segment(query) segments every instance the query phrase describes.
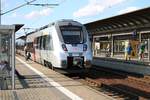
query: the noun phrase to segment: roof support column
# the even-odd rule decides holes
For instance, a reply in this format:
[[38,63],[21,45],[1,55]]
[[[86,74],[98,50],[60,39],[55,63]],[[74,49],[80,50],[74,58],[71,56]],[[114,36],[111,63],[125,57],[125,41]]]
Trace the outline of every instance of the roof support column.
[[11,51],[12,57],[11,55],[12,59],[11,57],[12,61],[11,59],[12,63],[11,61],[12,65],[12,90],[16,89],[15,88],[15,33],[13,29],[12,36],[12,47]]
[[150,62],[150,37],[148,40],[148,59]]
[[115,56],[114,55],[114,38],[111,34],[111,57]]
[[93,56],[96,56],[97,54],[97,52],[95,46],[95,37],[93,36],[92,49],[93,47],[92,53],[93,51]]
[[139,31],[139,42],[141,43],[142,38],[141,37],[141,33]]

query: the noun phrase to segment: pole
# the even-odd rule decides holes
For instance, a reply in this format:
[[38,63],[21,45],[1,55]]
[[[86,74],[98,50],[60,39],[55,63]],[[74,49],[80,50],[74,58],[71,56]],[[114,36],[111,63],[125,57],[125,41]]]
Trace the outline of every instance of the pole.
[[13,30],[12,39],[12,57],[11,55],[12,59],[11,58],[12,61],[12,90],[16,89],[15,88],[15,32]]
[[150,62],[150,37],[148,40],[148,59]]
[[1,0],[0,1],[0,26],[1,24]]
[[139,31],[139,41],[141,44],[142,36],[141,38],[141,33]]
[[114,38],[112,34],[111,35],[111,57],[115,56],[114,55]]

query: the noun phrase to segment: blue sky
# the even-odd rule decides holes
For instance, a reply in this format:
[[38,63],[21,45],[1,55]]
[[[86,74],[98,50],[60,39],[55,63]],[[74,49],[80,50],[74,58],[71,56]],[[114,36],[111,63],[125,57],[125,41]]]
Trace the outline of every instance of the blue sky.
[[[8,25],[15,24],[25,24],[25,26],[23,27],[30,28],[38,28],[47,24],[54,21],[61,19],[73,19],[82,23],[86,23],[98,20],[107,18],[125,13],[131,11],[148,7],[150,7],[150,0],[37,0],[33,3],[50,3],[54,4],[56,3],[60,5],[52,8],[50,7],[44,7],[30,6],[32,5],[25,6],[14,11],[8,13],[4,15],[2,15],[2,24],[10,24]],[[1,0],[2,6],[2,13],[3,13],[13,8],[25,3],[27,1],[32,1],[30,0]],[[17,34],[17,36],[20,35],[24,34],[23,30],[20,30]]]

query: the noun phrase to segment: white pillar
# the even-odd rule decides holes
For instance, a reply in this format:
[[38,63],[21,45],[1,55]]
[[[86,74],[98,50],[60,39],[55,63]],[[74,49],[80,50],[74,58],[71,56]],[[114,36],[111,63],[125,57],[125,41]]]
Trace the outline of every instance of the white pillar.
[[148,40],[148,59],[150,62],[150,37]]
[[139,41],[141,44],[142,36],[141,38],[141,33],[139,31]]
[[0,1],[0,26],[1,24],[1,12],[2,14],[1,9],[1,0]]
[[111,57],[113,57],[114,53],[114,38],[111,34]]
[[11,55],[12,54],[11,58],[12,56],[11,61],[12,59],[12,90],[16,89],[15,88],[15,33],[13,29],[12,38],[12,42],[11,46],[12,44],[11,48],[12,46],[12,50],[11,53],[12,51]]

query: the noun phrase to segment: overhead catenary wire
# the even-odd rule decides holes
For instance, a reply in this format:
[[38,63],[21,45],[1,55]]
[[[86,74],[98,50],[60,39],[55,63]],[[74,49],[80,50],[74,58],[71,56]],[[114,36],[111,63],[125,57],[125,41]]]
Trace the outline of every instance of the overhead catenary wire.
[[28,2],[26,1],[27,2],[23,4],[12,9],[5,12],[2,12],[0,15],[3,15],[8,13],[17,9],[25,6],[28,5],[33,2],[37,1],[38,0],[33,0]]
[[30,1],[24,0],[27,4],[27,5],[40,6],[44,7],[47,6],[59,6],[59,4],[49,4],[48,3],[40,4],[42,3],[38,4],[32,4],[28,2]]
[[32,4],[30,3],[34,2],[38,0],[32,0],[30,1],[24,0],[26,3],[20,5],[14,8],[4,12],[1,12],[1,0],[0,1],[0,25],[1,23],[1,16],[8,13],[18,9],[27,5],[41,6],[58,6],[60,4]]
[[[41,22],[42,19],[44,19],[44,17],[40,17],[40,21],[38,17],[35,21],[31,22],[30,26],[31,25],[34,25],[32,24],[36,22],[36,24],[40,22]],[[60,5],[66,1],[68,0],[60,0],[60,2],[55,3],[59,5]],[[48,4],[48,0],[47,0],[47,4]],[[51,8],[54,8],[52,7],[54,6],[50,7]],[[49,8],[49,7],[45,6],[48,8]],[[28,0],[24,0],[26,1]]]
[[41,6],[59,6],[59,4],[28,4],[28,5]]

